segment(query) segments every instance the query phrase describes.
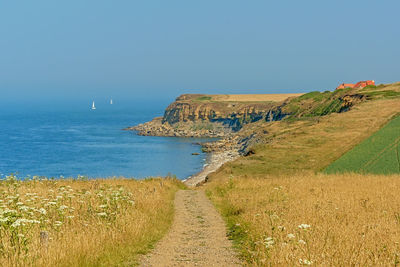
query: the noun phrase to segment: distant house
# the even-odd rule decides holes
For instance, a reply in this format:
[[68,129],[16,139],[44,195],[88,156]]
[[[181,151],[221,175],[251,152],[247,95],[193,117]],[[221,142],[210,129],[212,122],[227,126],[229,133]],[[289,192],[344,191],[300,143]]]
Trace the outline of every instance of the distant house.
[[359,82],[355,84],[343,83],[336,88],[336,89],[353,88],[363,88],[369,85],[375,85],[375,81],[373,80],[368,80],[366,81],[359,81]]

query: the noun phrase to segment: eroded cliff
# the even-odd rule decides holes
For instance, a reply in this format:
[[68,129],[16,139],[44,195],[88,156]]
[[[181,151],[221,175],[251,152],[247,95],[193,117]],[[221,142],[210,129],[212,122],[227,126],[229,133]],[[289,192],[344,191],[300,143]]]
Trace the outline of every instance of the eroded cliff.
[[242,102],[240,101],[215,101],[213,95],[184,94],[177,98],[175,102],[171,103],[166,109],[163,117],[154,119],[150,122],[127,129],[138,131],[139,135],[172,136],[205,137],[219,137],[224,136],[229,133],[235,132],[241,129],[243,125],[261,120],[279,120],[286,116],[280,108],[283,102],[265,101]]

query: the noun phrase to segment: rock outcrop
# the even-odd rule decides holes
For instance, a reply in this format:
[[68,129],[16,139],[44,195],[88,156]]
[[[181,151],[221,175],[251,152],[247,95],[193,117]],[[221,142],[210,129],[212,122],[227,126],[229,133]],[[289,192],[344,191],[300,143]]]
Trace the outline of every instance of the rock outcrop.
[[165,136],[205,137],[221,137],[233,132],[240,130],[245,124],[255,122],[260,120],[271,121],[279,120],[285,117],[285,114],[280,110],[279,106],[282,102],[254,102],[250,103],[244,102],[232,102],[212,101],[211,96],[194,94],[186,94],[177,98],[176,101],[170,104],[165,111],[164,116],[160,118],[156,118],[149,122],[132,127],[126,128],[126,130],[135,130],[140,135]]

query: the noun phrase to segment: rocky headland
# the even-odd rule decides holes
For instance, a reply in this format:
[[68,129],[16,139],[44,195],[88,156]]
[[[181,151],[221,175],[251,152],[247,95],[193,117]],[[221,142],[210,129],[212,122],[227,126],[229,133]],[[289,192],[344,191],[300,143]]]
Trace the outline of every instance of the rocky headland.
[[240,99],[233,101],[221,99],[222,95],[213,95],[185,94],[177,98],[175,102],[171,103],[166,109],[163,117],[154,118],[152,121],[132,127],[126,128],[126,130],[135,130],[139,135],[158,136],[195,137],[225,137],[232,133],[238,132],[243,126],[243,125],[261,120],[270,121],[280,120],[287,116],[282,110],[281,107],[284,101],[277,102],[260,99],[262,101],[240,101]]

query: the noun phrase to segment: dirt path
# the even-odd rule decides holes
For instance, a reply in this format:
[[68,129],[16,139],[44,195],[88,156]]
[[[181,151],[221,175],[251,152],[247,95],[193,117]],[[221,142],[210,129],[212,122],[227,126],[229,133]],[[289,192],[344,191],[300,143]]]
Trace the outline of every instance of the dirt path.
[[169,232],[157,245],[154,251],[143,258],[140,266],[237,266],[241,266],[232,249],[232,245],[226,236],[226,227],[224,222],[203,191],[187,190],[182,190],[177,192],[175,200],[175,218],[172,227]]

